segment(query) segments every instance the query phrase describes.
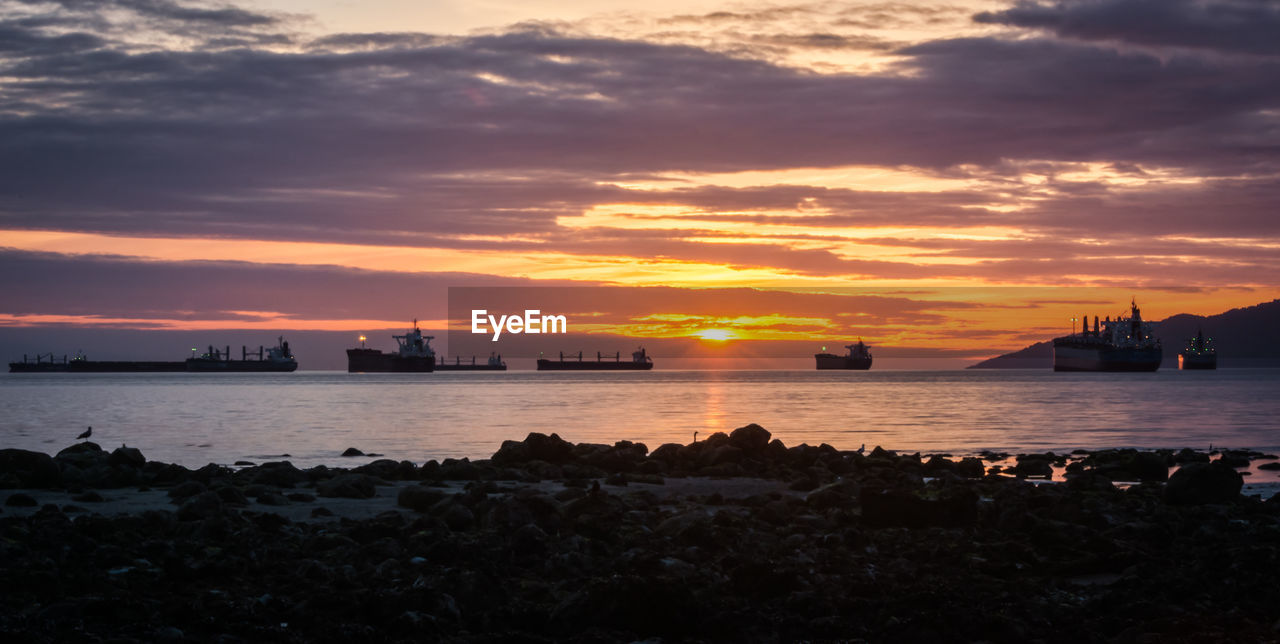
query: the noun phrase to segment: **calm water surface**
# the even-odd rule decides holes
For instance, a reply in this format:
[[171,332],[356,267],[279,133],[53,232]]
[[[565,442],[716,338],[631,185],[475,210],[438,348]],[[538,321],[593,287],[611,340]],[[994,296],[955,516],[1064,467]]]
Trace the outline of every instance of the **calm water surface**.
[[301,372],[289,374],[10,374],[0,375],[0,446],[55,452],[92,424],[95,440],[109,449],[123,443],[141,448],[148,458],[194,466],[289,456],[298,466],[356,464],[338,456],[347,446],[414,462],[447,457],[488,458],[505,439],[522,439],[529,431],[556,432],[572,442],[640,441],[651,447],[757,422],[787,444],[826,442],[844,450],[879,445],[895,450],[969,454],[986,448],[1016,452],[1128,446],[1150,448],[1228,446],[1280,451],[1280,370],[1221,370],[1214,372],[1161,371],[1150,374],[1069,374],[1046,371],[659,371],[644,373],[537,373],[348,374],[341,372]]

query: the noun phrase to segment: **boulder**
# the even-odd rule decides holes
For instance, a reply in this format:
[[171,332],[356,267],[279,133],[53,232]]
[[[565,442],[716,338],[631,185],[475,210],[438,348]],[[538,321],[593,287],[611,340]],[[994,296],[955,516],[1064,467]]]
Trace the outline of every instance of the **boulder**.
[[223,501],[216,492],[206,491],[192,497],[181,505],[177,512],[177,519],[184,521],[190,521],[210,518],[220,513],[223,507]]
[[1168,480],[1169,459],[1164,455],[1157,452],[1137,452],[1130,457],[1125,465],[1125,469],[1137,480],[1147,482]]
[[7,497],[5,502],[5,506],[16,507],[36,507],[38,503],[36,499],[24,493],[14,493]]
[[397,505],[420,512],[424,512],[429,509],[444,498],[445,494],[439,490],[419,485],[410,485],[401,489],[397,496]]
[[729,436],[730,445],[750,454],[762,453],[770,442],[771,436],[770,432],[757,424],[752,423],[734,430]]
[[348,447],[340,456],[347,457],[354,457],[365,456],[365,453],[358,449],[353,447]]
[[60,464],[72,465],[78,468],[85,468],[105,464],[109,455],[96,443],[85,441],[70,446],[58,452],[55,458]]
[[1166,484],[1164,496],[1166,502],[1175,505],[1187,505],[1232,502],[1238,498],[1243,485],[1243,477],[1230,466],[1217,462],[1210,463],[1189,463],[1184,465],[1171,476]]
[[341,498],[373,498],[376,494],[376,483],[373,478],[362,474],[344,474],[316,484],[317,493],[320,497]]
[[60,469],[54,459],[47,454],[19,449],[2,449],[0,453],[0,481],[8,480],[7,484],[0,483],[0,487],[39,488],[57,487],[61,481]]
[[550,436],[536,432],[530,432],[524,441],[505,441],[496,453],[492,456],[491,461],[496,465],[507,465],[523,463],[533,460],[538,460],[558,464],[562,464],[573,460],[574,445],[566,441],[553,432]]
[[141,468],[145,466],[147,461],[140,450],[122,445],[111,452],[107,459],[108,464],[115,467]]

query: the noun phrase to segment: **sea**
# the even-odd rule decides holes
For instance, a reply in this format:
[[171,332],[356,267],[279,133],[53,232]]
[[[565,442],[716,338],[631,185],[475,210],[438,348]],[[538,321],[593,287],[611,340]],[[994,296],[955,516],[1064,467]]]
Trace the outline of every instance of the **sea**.
[[1048,370],[860,371],[662,371],[618,373],[510,372],[376,374],[312,371],[277,374],[0,374],[0,445],[54,453],[74,442],[77,435],[92,425],[94,441],[110,449],[124,444],[140,448],[148,458],[190,466],[287,459],[299,466],[359,464],[340,455],[349,447],[387,458],[420,462],[450,458],[489,458],[505,440],[521,440],[530,432],[555,433],[572,442],[640,441],[651,449],[668,442],[684,443],[755,422],[788,445],[826,443],[845,450],[880,447],[908,453],[971,455],[985,450],[1022,453],[1117,447],[1156,448],[1247,448],[1280,453],[1280,369],[1223,369],[1215,371],[1162,370],[1152,373],[1056,373]]

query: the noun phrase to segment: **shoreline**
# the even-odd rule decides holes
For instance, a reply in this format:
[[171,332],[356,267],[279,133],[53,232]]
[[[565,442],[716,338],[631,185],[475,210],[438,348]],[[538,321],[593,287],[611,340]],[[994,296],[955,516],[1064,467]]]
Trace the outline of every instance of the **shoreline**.
[[[39,641],[83,639],[302,641],[350,638],[557,641],[639,640],[766,641],[803,639],[880,640],[1097,641],[1200,636],[1245,640],[1276,639],[1275,535],[1280,532],[1280,500],[1241,495],[1243,479],[1231,465],[1277,463],[1264,454],[1226,451],[1213,463],[1207,453],[1109,450],[1072,455],[1019,455],[993,475],[988,461],[784,445],[756,424],[688,445],[574,444],[541,433],[505,443],[488,459],[415,463],[381,460],[348,469],[267,463],[235,469],[211,465],[195,470],[149,461],[134,447],[105,451],[83,442],[54,455],[0,449],[0,497],[28,496],[32,505],[0,507],[0,571],[9,582],[0,594],[0,629]],[[1071,475],[1061,484],[1031,483],[1058,468]],[[1111,482],[1128,476],[1139,482],[1120,488]]]

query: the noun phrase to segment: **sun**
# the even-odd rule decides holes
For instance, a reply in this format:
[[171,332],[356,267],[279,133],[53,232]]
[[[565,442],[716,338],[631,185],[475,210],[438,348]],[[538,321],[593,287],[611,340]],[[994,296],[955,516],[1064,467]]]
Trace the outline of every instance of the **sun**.
[[705,340],[718,341],[726,341],[737,337],[730,329],[706,329],[696,333],[697,336]]

